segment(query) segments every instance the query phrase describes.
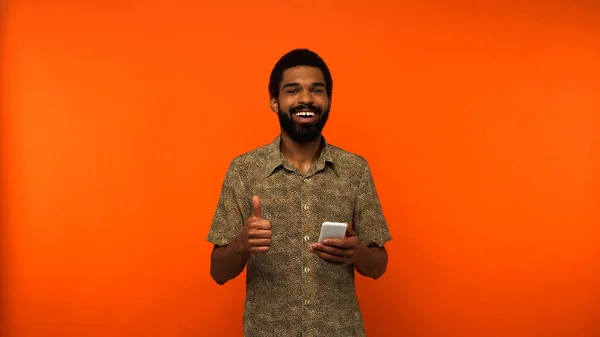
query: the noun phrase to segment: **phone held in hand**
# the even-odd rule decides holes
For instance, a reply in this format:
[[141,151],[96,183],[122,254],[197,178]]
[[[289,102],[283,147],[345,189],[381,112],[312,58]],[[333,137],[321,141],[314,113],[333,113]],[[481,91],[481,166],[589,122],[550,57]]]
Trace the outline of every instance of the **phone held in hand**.
[[336,222],[329,222],[327,221],[322,223],[321,230],[318,242],[321,243],[324,239],[329,238],[333,238],[340,239],[345,237],[347,227],[346,223]]

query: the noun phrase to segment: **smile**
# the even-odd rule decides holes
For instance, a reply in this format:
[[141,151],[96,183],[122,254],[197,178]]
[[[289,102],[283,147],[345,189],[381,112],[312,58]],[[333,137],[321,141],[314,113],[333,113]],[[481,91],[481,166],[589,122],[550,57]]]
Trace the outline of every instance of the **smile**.
[[315,115],[315,113],[311,111],[300,111],[294,114],[297,116],[300,117],[314,117]]

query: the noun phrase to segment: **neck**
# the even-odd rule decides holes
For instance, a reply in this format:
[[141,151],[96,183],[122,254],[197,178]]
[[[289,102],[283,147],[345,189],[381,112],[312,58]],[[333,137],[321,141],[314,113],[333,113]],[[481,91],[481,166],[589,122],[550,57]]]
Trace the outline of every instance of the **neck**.
[[293,140],[283,131],[281,134],[281,142],[280,149],[286,160],[299,169],[302,173],[306,173],[318,158],[320,154],[322,136],[320,135],[313,141],[305,143],[298,143]]

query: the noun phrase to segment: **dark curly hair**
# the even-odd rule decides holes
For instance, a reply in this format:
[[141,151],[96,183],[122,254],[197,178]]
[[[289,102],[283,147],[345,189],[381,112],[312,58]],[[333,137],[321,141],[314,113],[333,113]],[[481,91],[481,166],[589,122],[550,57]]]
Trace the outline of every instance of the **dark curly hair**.
[[275,65],[271,72],[269,84],[269,92],[270,98],[279,98],[279,87],[285,70],[297,66],[310,66],[319,68],[322,72],[324,76],[327,94],[330,99],[332,95],[333,81],[329,69],[323,59],[316,53],[308,49],[300,48],[302,49],[295,49],[283,55]]

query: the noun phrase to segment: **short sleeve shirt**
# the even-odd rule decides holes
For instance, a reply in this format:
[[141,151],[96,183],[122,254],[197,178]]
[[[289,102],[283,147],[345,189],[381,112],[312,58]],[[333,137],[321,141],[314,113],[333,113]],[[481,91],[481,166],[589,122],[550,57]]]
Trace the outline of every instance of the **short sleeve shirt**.
[[280,152],[280,136],[272,142],[232,159],[225,177],[216,210],[207,238],[209,242],[221,246],[229,244],[243,229],[246,221],[251,214],[252,196],[260,197],[263,218],[270,220],[272,227],[272,242],[268,253],[251,256],[246,265],[246,296],[242,326],[246,337],[258,336],[263,337],[338,336],[350,337],[366,336],[355,288],[355,271],[353,266],[339,266],[327,263],[309,251],[310,245],[318,240],[321,224],[326,221],[349,222],[362,244],[381,247],[391,238],[368,163],[364,158],[327,143],[325,139],[318,159],[305,175],[287,161]]

